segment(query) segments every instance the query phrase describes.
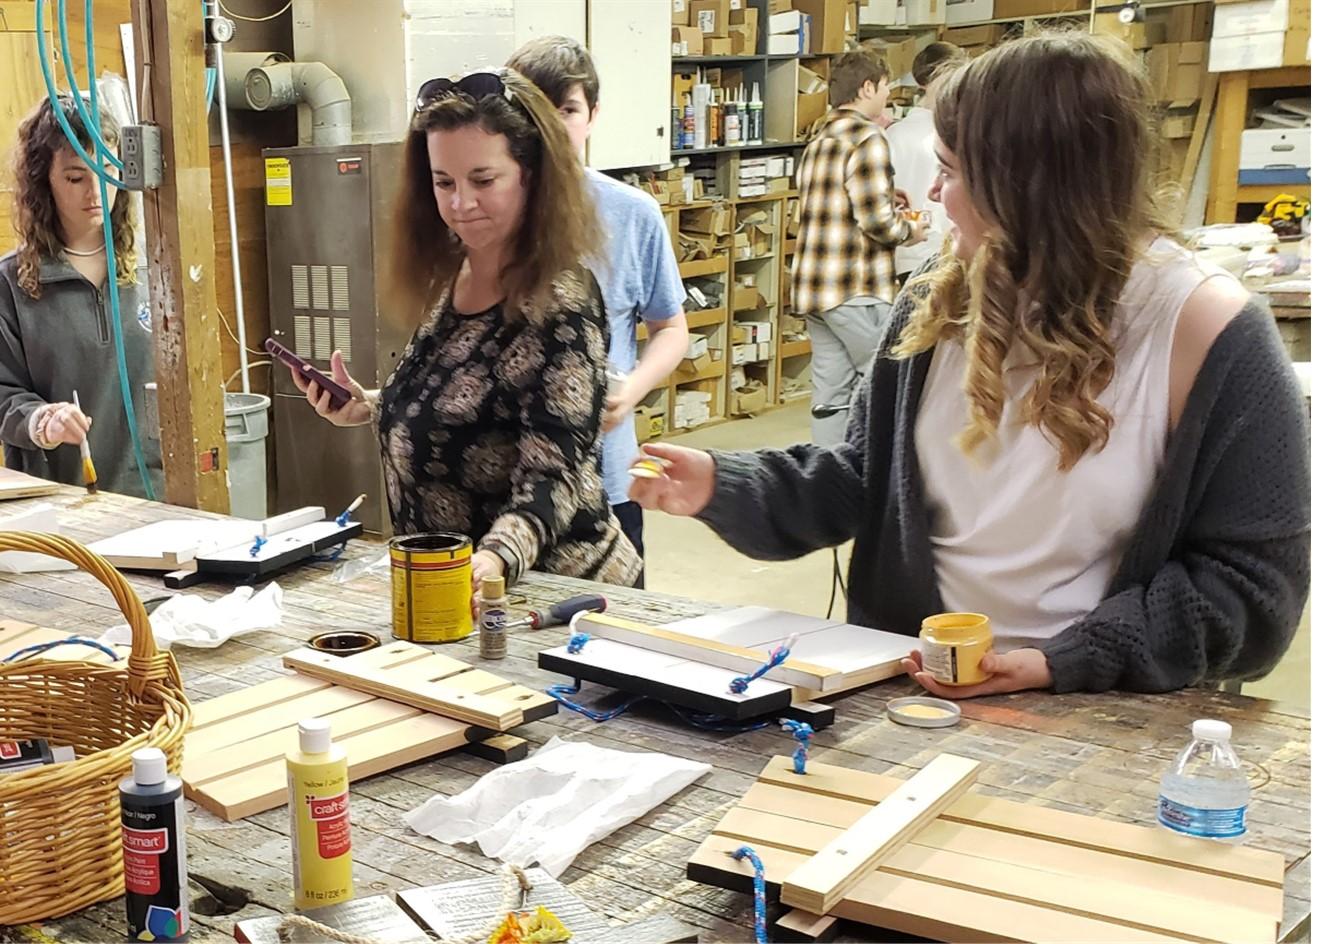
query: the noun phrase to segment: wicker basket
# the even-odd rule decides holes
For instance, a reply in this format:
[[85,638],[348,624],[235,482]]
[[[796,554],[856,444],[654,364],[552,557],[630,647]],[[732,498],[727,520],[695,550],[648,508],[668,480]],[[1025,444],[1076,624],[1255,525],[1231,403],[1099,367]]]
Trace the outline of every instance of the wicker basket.
[[171,654],[158,652],[141,602],[123,577],[107,562],[78,543],[57,536],[23,532],[0,532],[0,550],[30,551],[64,559],[93,575],[110,590],[133,632],[127,667],[32,658],[0,666],[0,738],[44,737],[52,744],[74,746],[78,760],[0,777],[0,926],[58,917],[123,894],[123,881],[118,783],[131,773],[131,753],[146,746],[163,749],[173,772],[180,768],[184,735],[192,717],[176,664]]

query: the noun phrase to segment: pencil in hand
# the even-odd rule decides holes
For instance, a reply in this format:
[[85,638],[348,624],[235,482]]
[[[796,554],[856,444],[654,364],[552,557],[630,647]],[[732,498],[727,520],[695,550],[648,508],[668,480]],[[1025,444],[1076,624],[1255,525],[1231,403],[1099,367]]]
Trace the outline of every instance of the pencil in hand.
[[[91,455],[89,441],[85,435],[79,447],[82,460],[84,483],[89,495],[98,493],[97,475]],[[81,411],[80,401],[76,389],[73,393],[75,406]]]

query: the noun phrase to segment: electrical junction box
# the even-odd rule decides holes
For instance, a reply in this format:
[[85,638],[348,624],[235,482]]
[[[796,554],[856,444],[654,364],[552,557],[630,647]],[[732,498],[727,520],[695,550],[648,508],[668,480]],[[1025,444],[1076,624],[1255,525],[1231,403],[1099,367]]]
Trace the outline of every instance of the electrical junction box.
[[162,184],[163,168],[161,134],[159,126],[152,124],[123,125],[120,137],[120,158],[123,163],[122,181],[128,190],[141,191],[158,188]]

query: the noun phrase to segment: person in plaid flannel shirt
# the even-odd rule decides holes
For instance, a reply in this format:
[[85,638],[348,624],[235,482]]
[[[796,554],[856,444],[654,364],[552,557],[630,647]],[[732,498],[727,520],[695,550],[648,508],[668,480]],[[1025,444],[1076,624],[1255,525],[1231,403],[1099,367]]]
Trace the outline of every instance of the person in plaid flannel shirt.
[[842,441],[846,422],[846,409],[859,376],[865,372],[883,336],[897,290],[894,250],[897,245],[918,243],[926,237],[926,223],[903,215],[909,199],[895,188],[887,140],[877,120],[883,113],[889,93],[887,67],[875,52],[860,50],[841,54],[832,59],[829,95],[833,108],[803,154],[798,177],[800,193],[800,226],[792,283],[794,312],[806,319],[812,346],[812,439],[826,446]]

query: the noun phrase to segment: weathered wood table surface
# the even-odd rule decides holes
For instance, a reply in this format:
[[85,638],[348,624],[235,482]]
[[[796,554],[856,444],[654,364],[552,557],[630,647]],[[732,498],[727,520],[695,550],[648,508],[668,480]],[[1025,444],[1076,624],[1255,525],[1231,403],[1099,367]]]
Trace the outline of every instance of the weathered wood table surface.
[[[1306,939],[1310,920],[1310,719],[1307,712],[1269,701],[1199,689],[1164,695],[1022,693],[964,703],[964,721],[949,730],[896,726],[884,716],[888,699],[915,693],[915,684],[899,678],[840,699],[836,724],[816,736],[811,759],[905,777],[943,750],[982,760],[978,792],[1127,822],[1152,823],[1160,775],[1187,739],[1193,719],[1211,716],[1229,721],[1251,779],[1250,844],[1283,854],[1288,865],[1282,939]],[[586,849],[562,876],[562,881],[597,910],[614,918],[664,911],[701,929],[701,941],[750,941],[753,922],[750,896],[692,883],[683,875],[687,858],[734,800],[747,790],[770,754],[789,754],[795,744],[775,727],[733,736],[693,730],[659,706],[642,706],[601,725],[567,710],[516,731],[537,746],[552,737],[584,738],[613,749],[661,751],[713,764],[712,772],[659,808]],[[410,832],[400,817],[436,793],[453,794],[469,787],[494,765],[461,751],[358,782],[351,788],[356,890],[361,896],[479,876],[497,867],[472,846],[452,847]],[[387,573],[370,574],[345,584],[334,580],[335,564],[317,562],[280,575],[285,613],[279,630],[242,636],[212,650],[174,648],[194,703],[285,674],[279,658],[320,630],[366,628],[387,639],[391,628]],[[284,807],[229,824],[189,804],[188,853],[194,883],[194,941],[231,939],[234,921],[290,910],[289,840]],[[108,593],[87,574],[74,571],[0,577],[0,616],[94,635],[121,620]],[[66,535],[87,542],[166,517],[199,514],[143,501],[70,489],[54,497]],[[115,900],[38,927],[0,932],[15,939],[122,940],[123,904]],[[537,688],[565,680],[537,669],[536,653],[566,638],[562,627],[510,637],[507,658],[490,669]],[[663,622],[720,609],[697,601],[609,587],[610,610],[631,618]],[[533,574],[512,590],[515,611],[547,605],[593,585]],[[144,601],[167,594],[159,578],[132,576],[131,581]],[[379,556],[382,546],[353,540],[343,560]],[[475,637],[443,651],[479,664]],[[205,583],[189,591],[213,598],[232,588]],[[0,518],[39,500],[0,504]],[[598,701],[608,690],[586,685],[581,698]]]

